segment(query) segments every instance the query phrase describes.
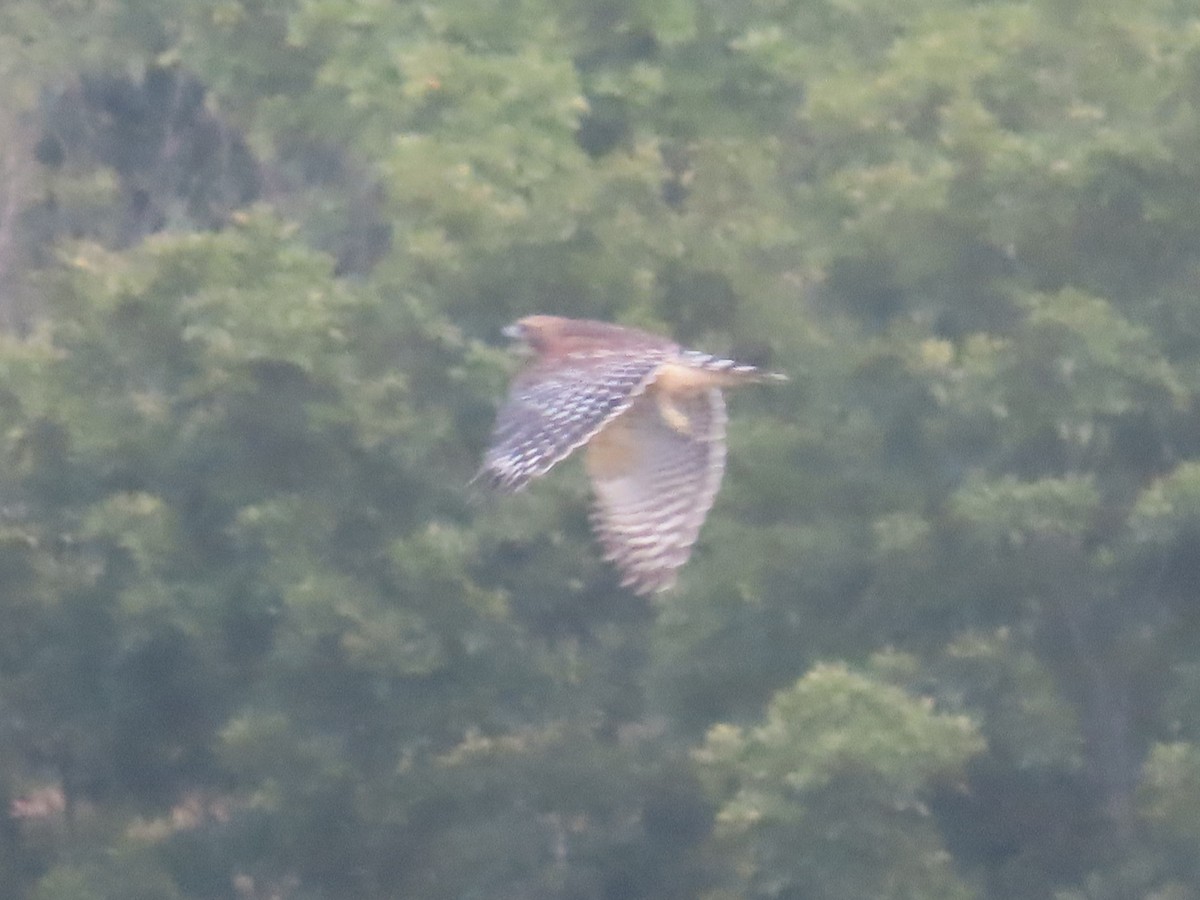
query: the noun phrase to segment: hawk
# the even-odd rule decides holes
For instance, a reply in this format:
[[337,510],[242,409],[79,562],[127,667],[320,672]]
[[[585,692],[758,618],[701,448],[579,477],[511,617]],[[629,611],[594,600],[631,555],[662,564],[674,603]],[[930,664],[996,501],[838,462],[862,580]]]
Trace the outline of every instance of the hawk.
[[534,355],[528,366],[517,376],[498,415],[479,475],[503,490],[516,491],[586,444],[586,467],[594,493],[592,524],[605,554],[622,574],[622,585],[644,595],[669,589],[687,560],[722,479],[726,454],[725,436],[726,416],[722,388],[785,377],[726,359],[682,348],[671,340],[639,330],[602,322],[538,315],[522,318],[503,332],[526,345]]

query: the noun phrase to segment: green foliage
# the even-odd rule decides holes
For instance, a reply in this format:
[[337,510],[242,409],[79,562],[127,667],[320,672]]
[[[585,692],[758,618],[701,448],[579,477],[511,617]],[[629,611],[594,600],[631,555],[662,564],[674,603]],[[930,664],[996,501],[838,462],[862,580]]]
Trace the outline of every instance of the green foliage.
[[997,484],[966,483],[951,499],[951,513],[989,544],[1022,543],[1030,536],[1058,532],[1076,536],[1086,533],[1099,505],[1099,499],[1092,481],[1086,478],[1045,479],[1029,484],[1020,484],[1010,477]]
[[1156,745],[1149,754],[1145,766],[1145,778],[1142,801],[1145,815],[1151,822],[1160,827],[1164,826],[1175,839],[1183,841],[1195,841],[1200,823],[1196,815],[1196,797],[1200,782],[1200,758],[1194,745],[1184,742]]
[[819,665],[769,703],[764,724],[748,730],[728,725],[714,726],[696,757],[712,792],[721,804],[717,816],[718,835],[736,846],[735,854],[745,859],[738,866],[749,896],[783,896],[970,897],[972,892],[955,876],[930,820],[925,798],[936,782],[960,777],[966,761],[984,747],[969,718],[935,713],[930,704],[910,697],[899,689],[838,666]]
[[[1200,537],[1200,320],[1194,292],[1200,267],[1200,22],[1190,2],[892,0],[375,3],[370,0],[12,2],[0,15],[0,453],[0,857],[5,890],[17,898],[792,897],[1186,898],[1196,896]],[[514,361],[494,341],[499,325],[529,311],[606,318],[672,333],[688,344],[771,364],[793,380],[733,398],[726,482],[679,590],[647,605],[622,592],[588,535],[585,478],[568,463],[521,497],[491,498],[468,484]]]

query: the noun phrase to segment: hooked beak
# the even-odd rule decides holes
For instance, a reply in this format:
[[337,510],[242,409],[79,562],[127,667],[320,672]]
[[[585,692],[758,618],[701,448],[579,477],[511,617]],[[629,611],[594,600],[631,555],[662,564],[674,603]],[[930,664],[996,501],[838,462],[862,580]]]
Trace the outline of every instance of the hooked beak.
[[513,340],[520,340],[522,337],[522,329],[520,325],[515,322],[504,327],[500,333],[507,338]]

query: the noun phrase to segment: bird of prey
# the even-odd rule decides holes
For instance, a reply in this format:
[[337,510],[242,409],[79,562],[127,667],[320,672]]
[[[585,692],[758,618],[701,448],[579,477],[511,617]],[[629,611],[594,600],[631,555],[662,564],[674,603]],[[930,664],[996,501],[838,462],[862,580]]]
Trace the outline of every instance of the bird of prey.
[[534,358],[516,378],[498,415],[479,475],[502,490],[518,491],[581,446],[586,446],[586,467],[595,497],[591,521],[607,558],[617,566],[623,585],[644,596],[671,588],[688,557],[721,483],[726,458],[724,388],[763,380],[783,380],[785,376],[682,347],[667,338],[615,324],[535,314],[515,322],[503,332],[531,349]]

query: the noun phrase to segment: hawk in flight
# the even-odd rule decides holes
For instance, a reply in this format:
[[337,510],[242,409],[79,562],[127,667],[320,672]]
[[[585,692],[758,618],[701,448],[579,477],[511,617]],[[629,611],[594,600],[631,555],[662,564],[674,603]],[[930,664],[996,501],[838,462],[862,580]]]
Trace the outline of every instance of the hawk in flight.
[[586,466],[595,496],[592,523],[607,557],[622,573],[622,584],[642,595],[669,589],[688,557],[718,489],[724,470],[726,413],[721,389],[755,381],[783,380],[783,376],[696,351],[686,350],[668,339],[638,330],[602,322],[538,315],[522,318],[503,333],[524,343],[534,354],[531,362],[516,378],[497,419],[479,475],[501,489],[516,491],[585,444]]

